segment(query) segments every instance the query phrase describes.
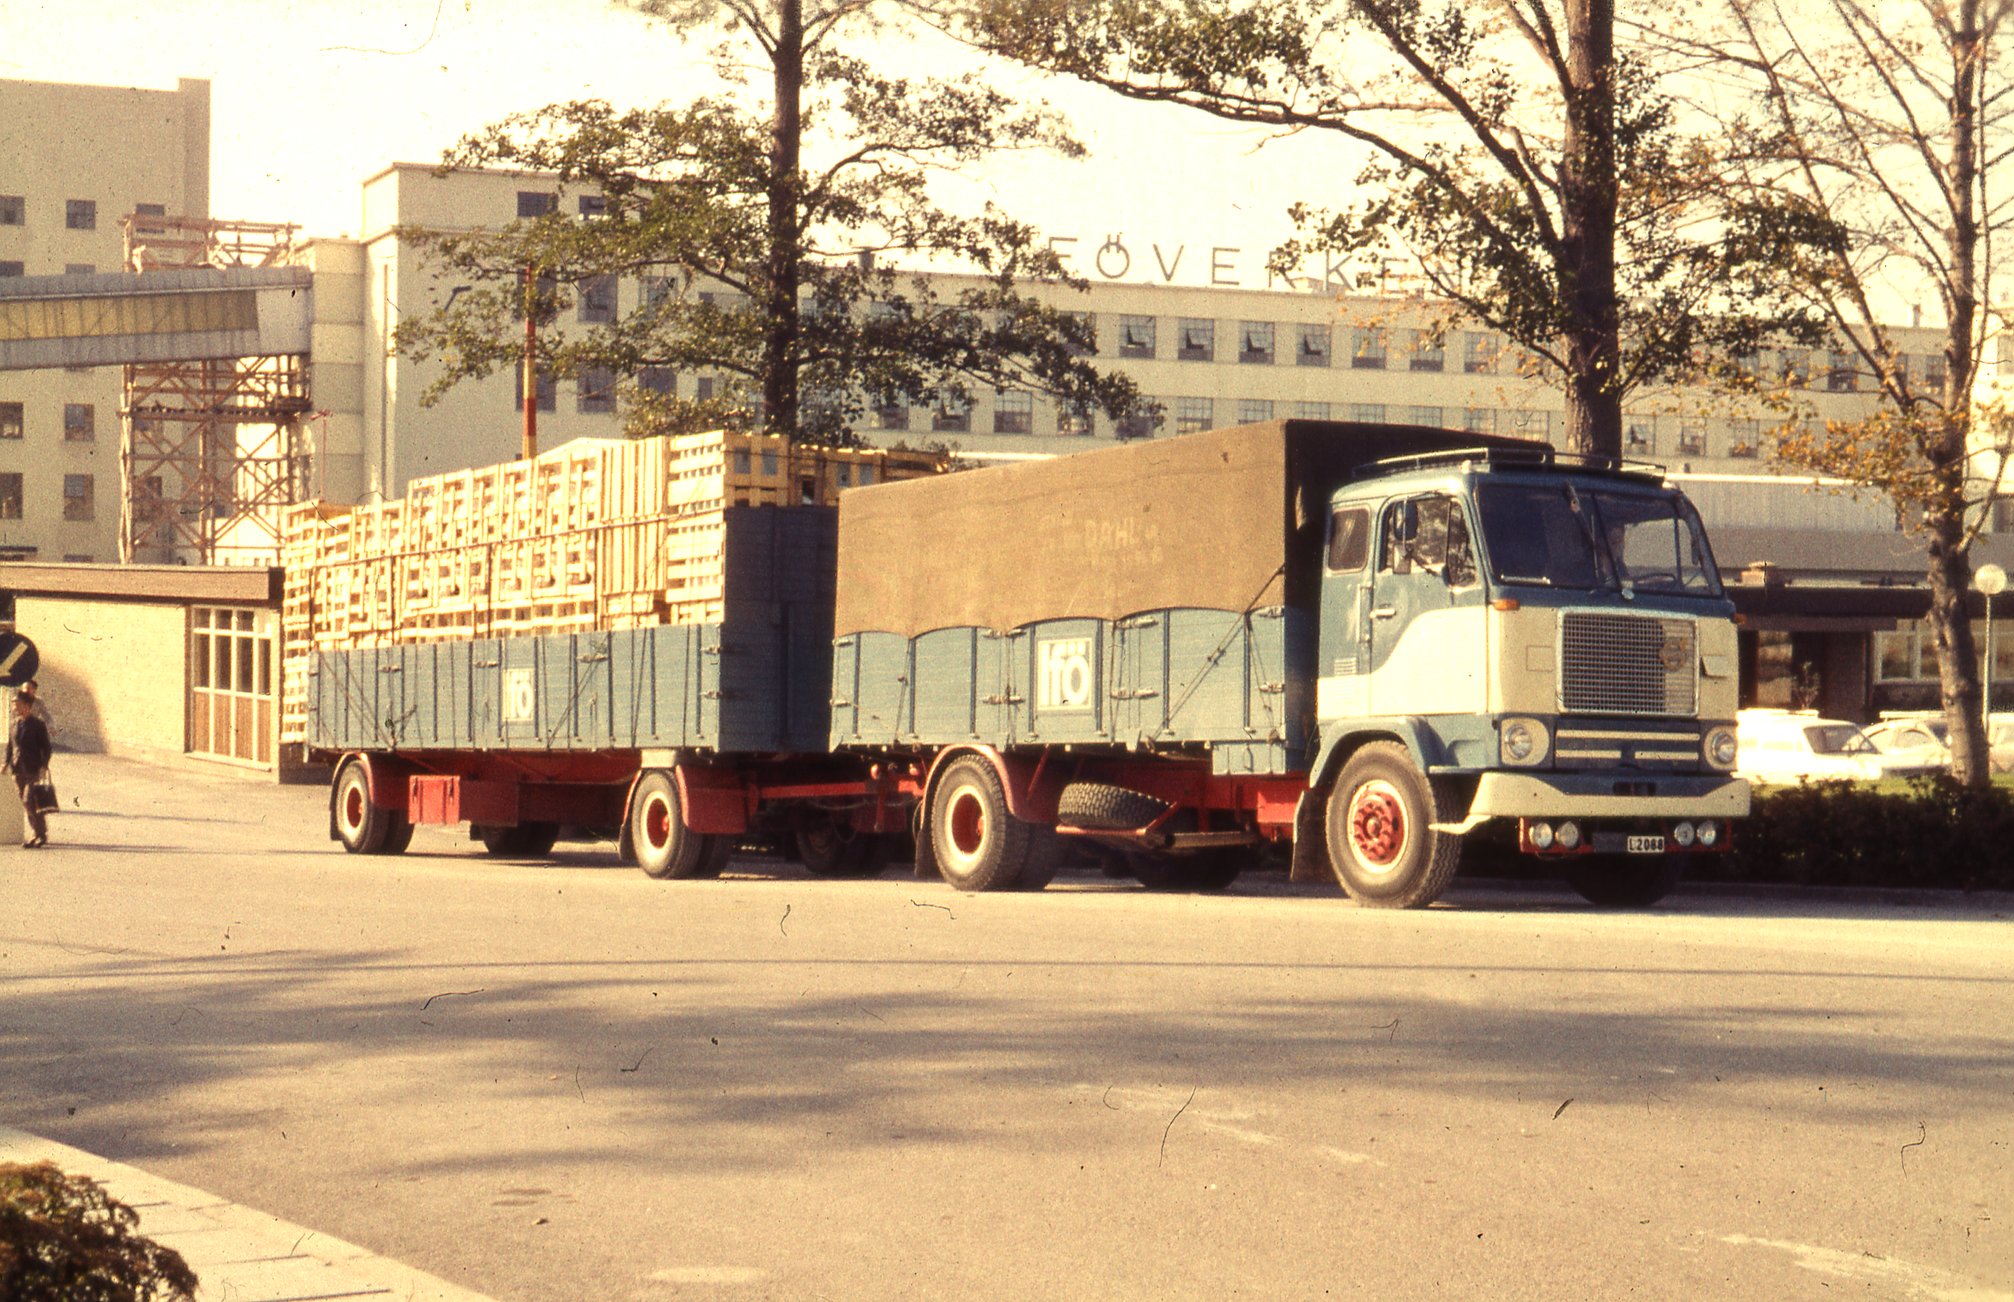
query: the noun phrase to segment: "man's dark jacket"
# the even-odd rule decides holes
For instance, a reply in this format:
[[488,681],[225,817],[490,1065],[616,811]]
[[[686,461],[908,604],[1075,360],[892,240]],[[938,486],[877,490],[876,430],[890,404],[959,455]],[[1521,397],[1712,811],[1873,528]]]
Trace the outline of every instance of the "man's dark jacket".
[[6,760],[18,783],[33,780],[47,767],[53,751],[47,727],[38,719],[31,716],[15,719],[9,737],[6,753]]

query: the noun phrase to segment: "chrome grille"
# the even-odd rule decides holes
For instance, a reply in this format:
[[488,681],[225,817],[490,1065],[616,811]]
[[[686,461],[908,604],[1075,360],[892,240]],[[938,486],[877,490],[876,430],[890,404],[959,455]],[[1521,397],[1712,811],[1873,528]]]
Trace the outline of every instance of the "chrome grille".
[[1647,715],[1691,715],[1696,712],[1697,662],[1694,621],[1646,616],[1568,611],[1561,615],[1561,705],[1565,711]]

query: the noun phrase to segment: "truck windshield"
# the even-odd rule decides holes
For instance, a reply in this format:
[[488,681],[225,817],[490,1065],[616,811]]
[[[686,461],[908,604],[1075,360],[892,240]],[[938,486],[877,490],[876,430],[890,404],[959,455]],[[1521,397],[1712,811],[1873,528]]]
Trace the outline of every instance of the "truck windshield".
[[1626,492],[1574,484],[1485,483],[1478,492],[1478,507],[1490,564],[1497,581],[1562,587],[1715,596],[1721,591],[1698,518],[1682,497],[1673,493]]

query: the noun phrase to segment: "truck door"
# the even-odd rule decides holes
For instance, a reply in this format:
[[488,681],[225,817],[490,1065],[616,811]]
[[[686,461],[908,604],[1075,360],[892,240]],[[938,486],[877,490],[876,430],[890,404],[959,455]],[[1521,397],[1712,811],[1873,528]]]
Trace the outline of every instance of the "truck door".
[[1484,605],[1466,513],[1459,498],[1431,492],[1393,501],[1381,513],[1367,617],[1370,671],[1368,711],[1377,715],[1404,716],[1481,711],[1486,659]]
[[1375,507],[1363,504],[1333,506],[1330,519],[1320,607],[1320,668],[1318,672],[1317,717],[1322,720],[1364,716],[1368,711],[1370,558]]

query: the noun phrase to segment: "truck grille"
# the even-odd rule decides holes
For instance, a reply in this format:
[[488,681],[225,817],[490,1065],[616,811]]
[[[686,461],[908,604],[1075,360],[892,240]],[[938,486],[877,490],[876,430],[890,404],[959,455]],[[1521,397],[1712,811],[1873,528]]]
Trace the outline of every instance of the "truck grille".
[[1562,613],[1561,642],[1562,651],[1561,702],[1565,711],[1649,715],[1691,715],[1696,713],[1697,660],[1694,622],[1684,619],[1569,611]]

